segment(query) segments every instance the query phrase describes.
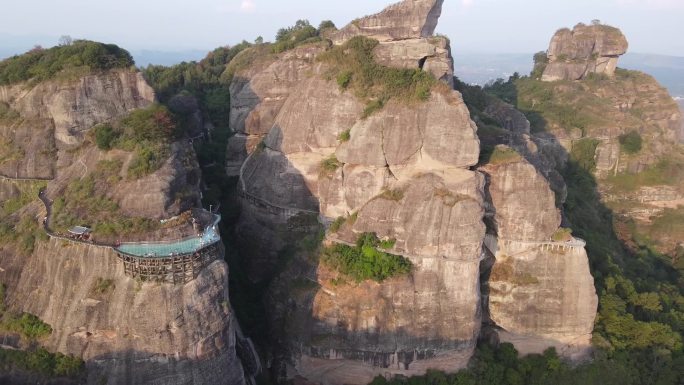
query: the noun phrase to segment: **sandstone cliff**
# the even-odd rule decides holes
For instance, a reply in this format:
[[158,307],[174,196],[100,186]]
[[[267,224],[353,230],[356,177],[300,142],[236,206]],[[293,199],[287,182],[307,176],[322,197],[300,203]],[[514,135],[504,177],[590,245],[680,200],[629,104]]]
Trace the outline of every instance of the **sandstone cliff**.
[[[250,344],[242,336],[228,301],[228,268],[223,261],[215,261],[187,285],[144,283],[124,275],[122,262],[110,248],[84,245],[55,239],[46,242],[40,222],[45,215],[45,208],[37,198],[37,185],[46,184],[46,198],[52,200],[97,199],[85,212],[65,212],[89,224],[96,219],[88,216],[103,206],[116,212],[106,214],[103,220],[115,221],[128,218],[150,220],[166,219],[198,205],[201,175],[194,150],[186,139],[169,144],[166,158],[158,170],[137,179],[127,174],[128,166],[135,161],[136,153],[119,149],[103,151],[96,147],[90,131],[94,125],[106,122],[114,123],[131,113],[154,102],[154,93],[139,73],[126,70],[113,70],[91,74],[73,80],[49,80],[35,85],[28,83],[0,87],[0,102],[6,112],[0,122],[0,156],[0,168],[1,224],[15,230],[21,242],[11,240],[0,245],[0,280],[7,288],[7,304],[11,311],[33,313],[52,326],[53,332],[42,344],[51,350],[71,354],[86,361],[89,384],[246,384],[245,371],[237,354]],[[177,238],[185,229],[161,228],[155,232],[131,234],[130,240]],[[8,211],[4,200],[10,197],[24,206]],[[73,185],[85,187],[85,195],[73,195]],[[25,231],[16,224],[25,222],[31,224]]]
[[[405,101],[391,100],[378,111],[363,119],[364,101],[325,78],[329,65],[315,58],[329,48],[322,44],[303,46],[237,73],[232,84],[233,96],[231,123],[243,135],[229,144],[230,173],[239,171],[243,202],[237,235],[251,251],[249,273],[255,281],[267,276],[270,271],[279,274],[271,290],[274,328],[284,343],[278,348],[284,353],[282,376],[300,376],[325,384],[364,384],[380,373],[415,375],[433,367],[453,371],[464,366],[472,353],[481,325],[479,270],[483,233],[483,177],[467,168],[477,163],[479,148],[476,129],[459,94],[443,84],[434,88],[427,100],[407,105]],[[354,22],[336,34],[332,41],[339,45],[357,35],[380,39],[373,52],[376,62],[396,68],[421,68],[450,85],[453,69],[447,39],[431,37],[441,8],[441,1],[404,1],[374,16]],[[415,267],[409,276],[397,277],[381,283],[347,283],[338,273],[302,252],[283,268],[278,258],[286,246],[317,229],[317,217],[324,225],[353,213],[355,218],[335,233],[329,232],[330,242],[354,243],[360,233],[375,232],[379,237],[396,240],[391,252],[409,258]],[[264,137],[262,144],[249,147],[249,136]],[[247,157],[243,165],[234,155],[236,151]]]
[[0,102],[7,105],[20,116],[8,121],[0,121],[0,153],[6,150],[15,156],[0,157],[0,173],[14,177],[49,178],[54,176],[54,164],[58,149],[72,148],[83,142],[85,132],[96,124],[121,118],[132,110],[149,105],[154,99],[154,92],[144,80],[140,73],[123,70],[118,70],[110,72],[85,76],[75,81],[52,81],[41,83],[34,87],[28,87],[24,84],[9,86],[0,86]]
[[619,29],[600,24],[588,26],[580,23],[571,30],[566,28],[557,31],[552,39],[547,53],[548,63],[542,77],[542,81],[571,80],[577,80],[585,78],[592,73],[612,76],[617,66],[618,57],[626,52],[628,45],[626,39]]
[[[225,262],[217,261],[207,268],[193,281],[183,286],[139,282],[124,275],[121,262],[111,250],[95,246],[75,245],[59,240],[39,244],[32,256],[23,259],[19,282],[9,290],[8,305],[36,315],[52,326],[53,332],[45,344],[49,349],[83,357],[88,369],[88,383],[127,384],[244,384],[243,369],[236,355],[236,339],[240,332],[228,301],[228,270]],[[97,285],[107,281],[107,288],[98,290]]]
[[561,355],[575,359],[585,358],[591,347],[591,336],[598,303],[583,241],[575,239],[559,228],[561,218],[555,204],[555,195],[544,177],[521,156],[505,162],[491,163],[480,168],[488,177],[488,191],[491,197],[491,204],[489,212],[496,235],[487,235],[484,245],[494,258],[486,286],[488,315],[501,341],[512,342],[521,353],[539,353],[553,345]]

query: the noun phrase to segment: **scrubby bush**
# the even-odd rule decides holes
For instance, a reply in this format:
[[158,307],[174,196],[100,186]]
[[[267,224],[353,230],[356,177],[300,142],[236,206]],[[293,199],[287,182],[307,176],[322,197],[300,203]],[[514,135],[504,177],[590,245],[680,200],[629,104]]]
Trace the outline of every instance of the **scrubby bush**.
[[2,328],[5,330],[18,333],[27,338],[33,340],[45,337],[52,333],[52,329],[50,325],[44,322],[39,318],[33,314],[25,313],[18,315],[14,315],[5,313],[2,320]]
[[433,87],[437,82],[431,74],[420,69],[403,69],[386,67],[376,63],[373,54],[373,49],[377,46],[378,41],[365,37],[359,36],[351,39],[343,45],[334,47],[322,54],[317,58],[330,66],[326,75],[329,79],[337,81],[341,88],[352,90],[356,96],[368,102],[364,115],[365,117],[382,108],[388,100],[393,98],[405,101],[424,101],[429,98]]
[[81,375],[85,370],[85,365],[83,360],[70,355],[66,355],[59,353],[51,353],[43,348],[28,351],[4,349],[0,347],[0,372],[9,373],[17,370],[26,371],[45,376],[49,378],[60,377],[75,377]]
[[556,242],[566,242],[572,240],[572,230],[569,228],[559,228],[552,236],[552,240]]
[[340,216],[333,221],[330,226],[329,229],[330,232],[333,233],[337,232],[346,221],[345,217]]
[[93,128],[94,133],[97,147],[102,150],[110,150],[115,139],[118,138],[118,134],[114,130],[111,124],[105,123],[97,126]]
[[340,88],[345,90],[348,86],[351,80],[353,73],[350,71],[344,71],[337,75],[337,82]]
[[619,136],[619,140],[621,147],[623,151],[629,154],[636,154],[641,150],[642,146],[642,138],[640,134],[636,131],[631,131],[627,133]]
[[[392,277],[400,275],[407,274],[411,271],[412,265],[410,261],[404,257],[385,253],[377,249],[382,246],[380,241],[374,233],[364,233],[357,238],[356,246],[352,247],[341,244],[337,244],[324,250],[322,257],[322,261],[337,270],[341,273],[350,276],[358,282],[371,279],[380,282]],[[383,245],[387,246],[388,242]]]
[[541,51],[534,54],[533,58],[534,66],[532,72],[530,76],[534,79],[540,79],[549,62],[547,54],[545,51]]
[[581,168],[590,172],[595,170],[596,166],[596,149],[599,143],[598,139],[590,138],[585,138],[575,141],[572,146],[571,156]]
[[318,37],[318,30],[310,24],[308,20],[298,20],[294,26],[280,29],[277,34],[275,43],[271,47],[272,53],[279,53],[294,48],[299,45],[320,40]]
[[326,175],[330,175],[336,171],[342,165],[337,159],[335,155],[334,154],[329,157],[325,159],[321,162],[321,173]]
[[338,139],[338,140],[342,142],[346,142],[350,140],[351,136],[350,135],[350,130],[346,130],[339,134]]

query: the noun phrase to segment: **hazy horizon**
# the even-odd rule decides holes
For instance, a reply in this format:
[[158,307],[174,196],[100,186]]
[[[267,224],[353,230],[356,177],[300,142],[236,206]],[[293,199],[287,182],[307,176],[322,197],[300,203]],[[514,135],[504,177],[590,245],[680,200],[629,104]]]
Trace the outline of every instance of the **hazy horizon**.
[[[142,3],[132,0],[95,4],[86,0],[26,0],[7,4],[4,8],[4,22],[0,25],[1,57],[24,52],[34,45],[53,46],[61,35],[116,44],[132,52],[144,50],[169,52],[208,51],[216,47],[235,44],[243,40],[252,41],[260,35],[269,42],[279,28],[291,25],[298,19],[307,19],[316,26],[321,20],[332,19],[339,28],[357,17],[374,13],[396,1],[390,0],[369,0],[350,6],[348,2],[330,2],[323,5],[312,0],[293,0],[286,2],[271,0],[197,0],[191,7],[179,0],[166,1],[150,0]],[[557,29],[596,19],[622,29],[630,43],[630,52],[684,56],[684,40],[667,38],[678,29],[684,14],[684,0],[557,0],[552,3],[544,0],[445,0],[437,32],[450,36],[454,53],[527,53],[545,50],[552,35]],[[658,22],[644,23],[644,19]]]

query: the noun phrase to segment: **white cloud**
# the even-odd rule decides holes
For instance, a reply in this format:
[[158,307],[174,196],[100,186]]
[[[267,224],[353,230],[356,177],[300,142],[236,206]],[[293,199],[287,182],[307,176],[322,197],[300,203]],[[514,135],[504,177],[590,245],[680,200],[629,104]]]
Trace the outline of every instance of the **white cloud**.
[[465,7],[469,7],[473,5],[474,1],[475,0],[462,0],[462,5]]
[[240,9],[244,12],[250,12],[254,10],[255,8],[255,4],[254,0],[242,0],[241,6]]

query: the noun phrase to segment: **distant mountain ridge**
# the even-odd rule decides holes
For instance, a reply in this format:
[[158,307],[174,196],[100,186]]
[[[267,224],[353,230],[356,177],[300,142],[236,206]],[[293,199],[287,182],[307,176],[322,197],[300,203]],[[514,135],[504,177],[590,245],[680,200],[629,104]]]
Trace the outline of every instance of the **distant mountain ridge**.
[[[466,83],[483,85],[489,81],[499,78],[506,78],[516,72],[523,74],[529,73],[532,67],[532,54],[500,54],[478,53],[461,53],[455,52],[455,75]],[[675,96],[684,97],[684,57],[651,54],[633,53],[627,53],[621,57],[619,67],[629,69],[642,71],[653,76]]]

